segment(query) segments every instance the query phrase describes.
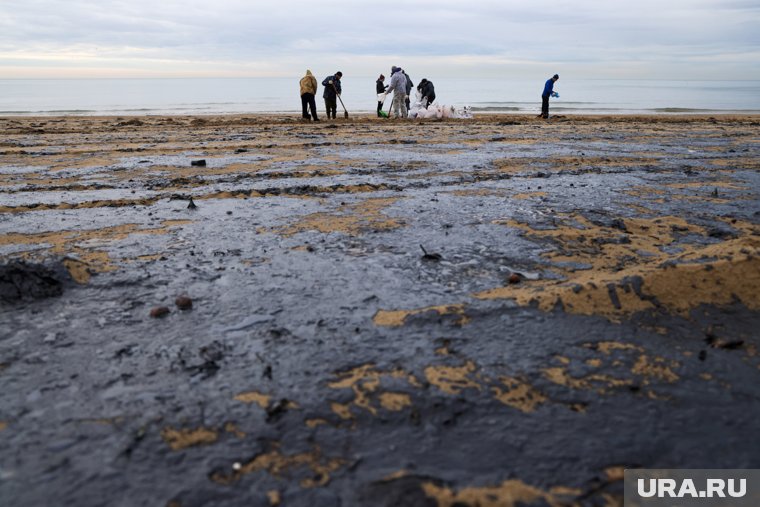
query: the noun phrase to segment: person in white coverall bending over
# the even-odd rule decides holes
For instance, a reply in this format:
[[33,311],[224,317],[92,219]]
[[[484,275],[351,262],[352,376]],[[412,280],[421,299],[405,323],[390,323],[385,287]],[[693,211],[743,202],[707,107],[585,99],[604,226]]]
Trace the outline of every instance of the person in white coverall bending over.
[[392,73],[387,93],[394,92],[392,103],[392,107],[394,114],[394,118],[406,118],[407,114],[407,110],[405,102],[406,96],[406,78],[401,69],[393,65],[392,69]]

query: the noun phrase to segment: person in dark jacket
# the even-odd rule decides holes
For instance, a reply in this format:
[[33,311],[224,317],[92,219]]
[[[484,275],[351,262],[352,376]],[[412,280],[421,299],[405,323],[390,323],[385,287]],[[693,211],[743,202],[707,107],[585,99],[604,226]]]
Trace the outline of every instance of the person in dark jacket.
[[405,101],[407,112],[407,116],[410,109],[410,95],[412,88],[413,90],[414,85],[411,79],[406,73],[406,72],[402,70],[403,75],[404,74],[406,81],[406,96]]
[[323,96],[325,103],[328,119],[335,119],[337,110],[337,96],[342,94],[342,90],[340,81],[342,77],[342,72],[338,71],[334,75],[326,77],[322,82],[324,89]]
[[556,73],[553,77],[546,81],[544,89],[542,93],[542,111],[539,116],[545,119],[549,117],[549,100],[550,96],[556,96],[553,90],[554,83],[560,78]]
[[435,92],[434,86],[432,82],[428,80],[423,78],[418,85],[417,89],[421,94],[423,106],[426,107],[430,104],[432,104],[436,97]]
[[[384,84],[385,77],[382,73],[376,82],[376,92],[378,95],[383,93],[387,90],[388,86]],[[377,111],[377,116],[382,117],[381,113],[383,104],[384,103],[378,100]]]

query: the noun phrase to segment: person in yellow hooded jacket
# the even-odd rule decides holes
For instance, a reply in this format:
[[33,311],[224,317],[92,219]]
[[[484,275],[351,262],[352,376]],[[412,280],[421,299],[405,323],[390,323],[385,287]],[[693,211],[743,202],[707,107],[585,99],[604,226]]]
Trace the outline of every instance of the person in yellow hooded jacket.
[[320,121],[317,115],[315,97],[317,90],[317,81],[310,70],[307,70],[305,76],[300,81],[300,91],[302,106],[302,115],[305,120],[311,119],[307,110],[307,104],[310,109],[311,117],[314,121]]

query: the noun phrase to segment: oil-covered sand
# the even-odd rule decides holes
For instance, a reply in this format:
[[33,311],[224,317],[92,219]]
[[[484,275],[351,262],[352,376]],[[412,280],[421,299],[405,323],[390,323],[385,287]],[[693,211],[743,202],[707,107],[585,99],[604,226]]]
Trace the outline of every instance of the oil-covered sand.
[[[623,468],[760,468],[760,354],[760,119],[756,117],[571,117],[548,120],[507,116],[424,123],[356,119],[310,124],[279,116],[226,116],[222,117],[0,118],[0,301],[0,503],[6,505],[329,506],[406,506],[621,505]],[[190,296],[193,309],[179,310],[174,298]],[[157,305],[171,309],[162,319],[149,316]]]

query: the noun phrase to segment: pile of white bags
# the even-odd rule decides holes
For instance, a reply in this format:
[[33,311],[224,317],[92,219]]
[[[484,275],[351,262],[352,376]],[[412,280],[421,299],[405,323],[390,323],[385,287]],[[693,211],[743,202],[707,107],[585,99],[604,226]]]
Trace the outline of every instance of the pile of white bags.
[[469,107],[465,107],[461,110],[449,105],[440,105],[436,102],[429,105],[423,104],[421,95],[419,91],[416,92],[416,99],[409,109],[409,118],[427,119],[456,118],[473,118]]

